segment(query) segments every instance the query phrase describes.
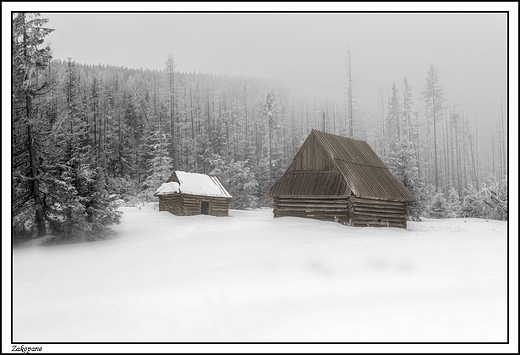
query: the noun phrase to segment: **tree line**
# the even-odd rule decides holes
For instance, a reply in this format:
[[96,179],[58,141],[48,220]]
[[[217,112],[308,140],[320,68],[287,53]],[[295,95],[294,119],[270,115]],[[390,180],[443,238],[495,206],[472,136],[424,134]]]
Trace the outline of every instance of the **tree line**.
[[428,69],[420,109],[415,106],[410,83],[404,78],[402,96],[394,82],[386,103],[381,96],[381,109],[369,112],[355,106],[355,86],[352,80],[351,54],[349,49],[345,102],[338,102],[294,95],[282,82],[262,78],[221,76],[204,73],[178,72],[172,54],[165,58],[164,70],[138,70],[112,66],[77,64],[70,58],[66,61],[52,60],[50,47],[42,47],[46,35],[52,31],[38,15],[21,13],[13,15],[12,66],[12,126],[13,238],[23,240],[50,233],[69,239],[94,240],[110,234],[109,225],[120,222],[115,199],[125,199],[130,203],[152,200],[154,192],[169,176],[173,170],[218,174],[236,198],[231,201],[231,208],[250,208],[270,205],[271,199],[262,195],[284,172],[312,128],[366,140],[383,159],[399,180],[418,197],[418,201],[410,206],[410,218],[461,216],[507,219],[507,130],[503,111],[494,130],[491,153],[487,155],[478,150],[478,127],[473,127],[462,111],[448,105],[434,65]]

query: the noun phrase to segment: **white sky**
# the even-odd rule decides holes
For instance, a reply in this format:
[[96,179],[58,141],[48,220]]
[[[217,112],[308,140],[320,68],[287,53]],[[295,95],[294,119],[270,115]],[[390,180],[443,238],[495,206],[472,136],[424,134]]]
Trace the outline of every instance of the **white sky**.
[[311,94],[315,85],[318,96],[342,100],[347,46],[351,49],[353,72],[356,79],[354,94],[361,105],[378,105],[381,88],[387,94],[395,80],[401,94],[405,76],[414,89],[415,104],[422,106],[418,99],[423,89],[427,70],[431,63],[438,68],[440,82],[448,97],[472,116],[476,115],[487,118],[498,115],[501,101],[505,106],[507,66],[506,14],[451,14],[415,13],[411,14],[379,13],[364,14],[326,13],[260,14],[246,13],[224,14],[138,13],[100,14],[42,13],[50,20],[48,26],[56,30],[46,38],[52,43],[55,58],[64,59],[70,57],[79,63],[120,65],[131,68],[164,69],[168,53],[172,53],[179,71],[193,71],[220,74],[272,77],[289,80],[305,86]]
[[[354,94],[358,106],[375,112],[381,105],[381,90],[386,101],[394,80],[402,97],[405,76],[413,88],[413,104],[420,109],[425,105],[420,99],[428,68],[432,63],[438,69],[440,82],[452,106],[456,104],[473,120],[476,116],[490,128],[499,115],[501,103],[506,108],[507,82],[507,18],[506,13],[434,13],[425,11],[439,10],[488,11],[511,10],[511,4],[497,3],[456,3],[452,4],[422,3],[373,3],[373,7],[361,4],[301,3],[262,4],[242,3],[152,3],[128,3],[123,7],[118,3],[37,3],[23,3],[24,10],[40,11],[49,21],[48,26],[56,30],[45,38],[51,43],[55,58],[66,60],[69,56],[78,63],[118,65],[131,68],[164,69],[168,53],[173,54],[177,70],[233,75],[260,76],[287,80],[311,97],[315,89],[318,101],[328,98],[342,105],[344,97],[346,50],[350,47],[355,81]],[[255,10],[272,11],[277,9],[293,11],[293,13],[176,13],[171,11],[248,11]],[[337,11],[424,11],[419,13],[342,13]],[[517,12],[510,19],[510,37],[518,27]],[[155,13],[101,13],[121,10],[130,11],[159,11]],[[294,11],[324,11],[329,13],[294,13]],[[77,13],[77,11],[98,11],[94,13]],[[51,11],[70,11],[64,14]]]

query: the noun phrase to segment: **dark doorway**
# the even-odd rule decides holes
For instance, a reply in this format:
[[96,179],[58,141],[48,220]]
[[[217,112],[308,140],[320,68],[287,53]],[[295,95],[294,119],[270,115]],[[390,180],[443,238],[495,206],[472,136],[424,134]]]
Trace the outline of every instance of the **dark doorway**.
[[209,209],[210,205],[209,201],[201,201],[201,214],[208,215],[209,215]]

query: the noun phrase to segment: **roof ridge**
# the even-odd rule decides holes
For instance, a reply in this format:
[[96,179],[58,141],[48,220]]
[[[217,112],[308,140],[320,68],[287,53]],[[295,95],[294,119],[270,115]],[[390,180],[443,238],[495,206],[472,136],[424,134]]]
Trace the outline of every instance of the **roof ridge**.
[[311,132],[314,131],[314,133],[319,133],[324,135],[328,135],[336,137],[343,139],[347,139],[356,141],[361,142],[365,142],[367,141],[358,138],[342,136],[342,135],[331,133],[315,129],[312,129]]

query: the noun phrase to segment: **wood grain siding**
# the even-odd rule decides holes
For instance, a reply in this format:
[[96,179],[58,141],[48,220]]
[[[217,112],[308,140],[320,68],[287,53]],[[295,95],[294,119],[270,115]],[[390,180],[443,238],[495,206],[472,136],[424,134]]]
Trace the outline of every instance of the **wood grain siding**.
[[346,224],[356,226],[370,226],[395,227],[406,228],[406,203],[395,201],[385,201],[370,199],[365,199],[352,197],[318,198],[309,196],[303,197],[281,196],[283,197],[274,197],[273,206],[273,213],[275,218],[280,217],[299,217],[310,218],[327,221],[335,221]]
[[222,199],[211,199],[210,202],[210,215],[215,216],[221,217],[229,215],[228,210],[229,212],[229,199],[224,199],[220,198]]
[[216,216],[228,216],[229,199],[225,198],[221,198],[204,196],[187,195],[183,195],[183,207],[185,216],[193,215],[197,215],[201,214],[201,201],[209,201],[209,215]]
[[229,202],[229,198],[222,198],[181,194],[174,194],[170,195],[159,195],[159,211],[167,211],[175,215],[182,216],[186,216],[201,215],[201,201],[208,201],[210,205],[209,211],[209,215],[216,216],[228,216]]
[[281,178],[271,186],[266,195],[273,197],[273,209],[274,217],[292,216],[334,221],[357,226],[388,226],[406,228],[406,202],[415,201],[414,195],[400,183],[366,142],[323,132],[313,129],[296,154],[291,164]]
[[350,219],[352,225],[359,226],[387,226],[405,228],[407,227],[406,218],[406,203],[398,201],[390,201],[352,197],[351,199],[352,207]]
[[273,186],[270,191],[273,195],[286,196],[335,196],[348,195],[348,187],[340,173],[332,171],[323,171],[319,172],[313,171],[289,171],[279,180]]
[[287,216],[310,218],[327,221],[336,221],[342,223],[348,222],[351,208],[351,204],[348,197],[340,197],[336,198],[332,197],[328,198],[304,197],[297,197],[288,196],[284,197],[274,197],[273,202],[273,213],[275,218]]
[[314,136],[310,135],[307,139],[302,148],[297,154],[288,170],[301,171],[329,171],[335,168],[329,155],[322,147]]
[[179,216],[183,215],[182,206],[182,196],[178,194],[172,194],[170,195],[160,195],[159,198],[159,211],[167,211],[171,213]]

